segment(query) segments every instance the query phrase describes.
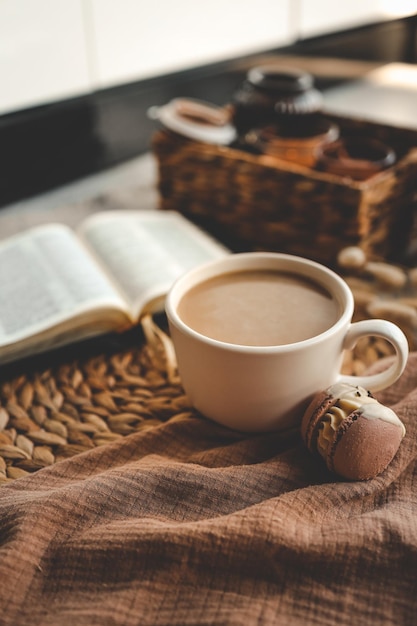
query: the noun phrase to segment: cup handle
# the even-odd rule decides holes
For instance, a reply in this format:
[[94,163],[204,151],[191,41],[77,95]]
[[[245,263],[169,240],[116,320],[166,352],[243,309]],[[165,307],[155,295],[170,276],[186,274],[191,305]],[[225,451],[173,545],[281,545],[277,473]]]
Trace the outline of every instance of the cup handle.
[[402,330],[395,324],[386,320],[378,319],[372,319],[352,323],[345,337],[343,348],[348,350],[353,349],[357,342],[362,337],[372,335],[386,339],[395,349],[395,361],[386,370],[372,375],[364,376],[355,376],[339,375],[339,381],[344,382],[356,386],[358,385],[373,392],[381,390],[393,384],[401,375],[406,365],[409,351],[408,342]]

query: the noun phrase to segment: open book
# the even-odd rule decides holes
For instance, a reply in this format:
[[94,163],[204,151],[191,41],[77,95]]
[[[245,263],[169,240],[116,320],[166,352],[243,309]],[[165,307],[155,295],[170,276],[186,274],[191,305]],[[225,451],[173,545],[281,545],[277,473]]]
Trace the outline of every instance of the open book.
[[97,213],[86,219],[75,232],[65,225],[53,224],[39,226],[0,242],[0,364],[107,332],[124,330],[134,325],[144,313],[162,311],[166,294],[176,278],[196,265],[229,254],[228,250],[177,212],[156,211],[121,211]]

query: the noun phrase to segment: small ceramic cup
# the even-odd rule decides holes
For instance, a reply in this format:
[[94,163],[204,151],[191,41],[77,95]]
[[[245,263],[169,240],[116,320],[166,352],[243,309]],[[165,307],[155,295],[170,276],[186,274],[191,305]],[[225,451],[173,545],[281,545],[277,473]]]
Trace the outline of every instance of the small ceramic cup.
[[374,139],[353,137],[355,138],[340,139],[333,142],[323,143],[319,148],[316,155],[318,168],[327,172],[341,176],[348,177],[360,181],[364,180],[390,167],[395,163],[396,157],[394,150],[382,142]]
[[[405,335],[396,325],[385,320],[372,319],[352,323],[354,304],[353,296],[346,282],[332,270],[308,259],[279,253],[250,252],[231,255],[200,266],[186,273],[176,281],[167,295],[166,310],[171,335],[175,348],[180,376],[185,390],[193,406],[206,417],[233,429],[256,432],[277,430],[299,426],[304,410],[312,395],[338,381],[343,381],[375,391],[385,388],[395,382],[404,370],[408,356],[408,345]],[[280,345],[244,345],[217,340],[203,334],[183,321],[178,311],[181,301],[192,288],[212,278],[236,272],[248,272],[256,270],[289,274],[311,282],[328,293],[338,304],[338,319],[328,328],[318,334],[297,342]],[[343,376],[340,372],[344,351],[352,349],[360,338],[371,335],[382,337],[389,341],[395,349],[395,358],[386,370],[368,376]]]

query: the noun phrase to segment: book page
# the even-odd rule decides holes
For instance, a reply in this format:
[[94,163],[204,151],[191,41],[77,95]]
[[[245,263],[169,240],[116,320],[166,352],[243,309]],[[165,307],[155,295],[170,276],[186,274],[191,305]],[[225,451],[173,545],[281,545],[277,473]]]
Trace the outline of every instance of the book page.
[[0,245],[0,346],[17,343],[33,335],[39,335],[46,332],[51,328],[76,317],[80,317],[86,312],[99,309],[126,308],[120,296],[107,277],[70,229],[64,225],[55,224],[38,227],[4,241]]
[[201,263],[230,254],[228,250],[176,212],[160,211],[125,211],[97,214],[86,220],[80,230],[81,236],[85,239],[105,265],[110,275],[118,285],[125,299],[129,302],[136,318],[148,304],[148,310],[161,310],[163,306],[163,298],[175,280],[183,273]]

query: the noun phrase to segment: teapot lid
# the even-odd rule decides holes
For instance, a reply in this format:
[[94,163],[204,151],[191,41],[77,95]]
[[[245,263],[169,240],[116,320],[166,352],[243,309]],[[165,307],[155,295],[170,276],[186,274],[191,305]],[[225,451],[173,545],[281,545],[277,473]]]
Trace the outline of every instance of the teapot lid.
[[247,76],[247,81],[255,87],[268,91],[289,94],[299,94],[313,88],[314,80],[312,75],[304,71],[292,68],[288,68],[275,64],[267,64],[269,65],[258,66],[249,70]]

